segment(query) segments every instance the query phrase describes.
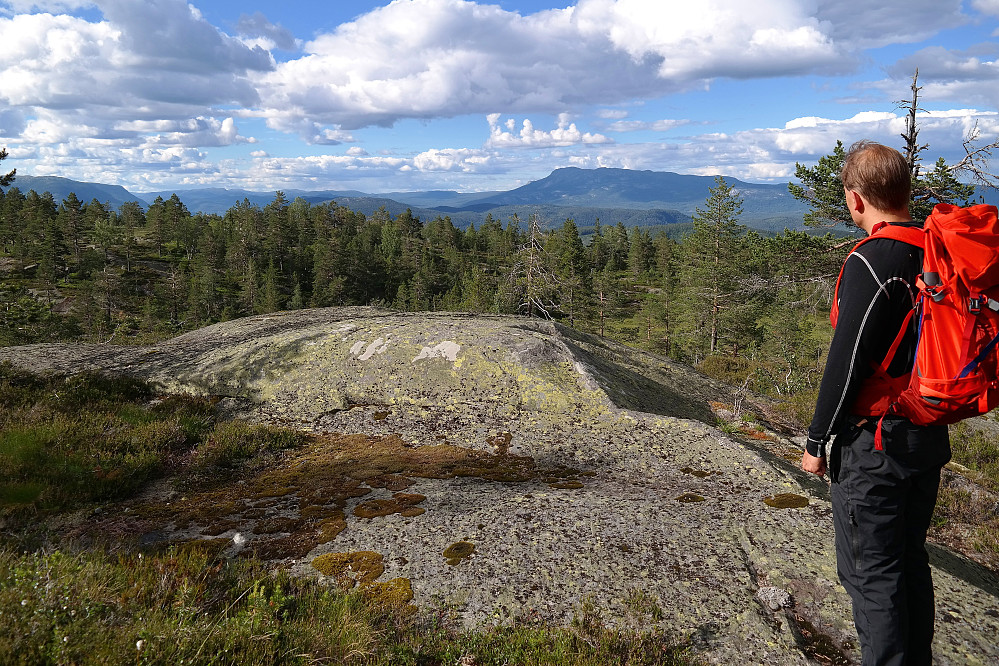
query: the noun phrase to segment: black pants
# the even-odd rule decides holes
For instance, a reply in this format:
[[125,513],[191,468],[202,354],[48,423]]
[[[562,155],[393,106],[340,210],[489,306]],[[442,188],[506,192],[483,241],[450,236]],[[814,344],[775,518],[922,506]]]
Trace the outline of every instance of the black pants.
[[874,423],[863,427],[850,425],[834,440],[830,460],[838,576],[852,598],[854,620],[860,639],[864,666],[930,665],[934,618],[933,588],[925,540],[938,492],[941,467],[951,458],[947,426],[919,427],[902,418],[886,418],[882,424],[883,451],[874,450]]

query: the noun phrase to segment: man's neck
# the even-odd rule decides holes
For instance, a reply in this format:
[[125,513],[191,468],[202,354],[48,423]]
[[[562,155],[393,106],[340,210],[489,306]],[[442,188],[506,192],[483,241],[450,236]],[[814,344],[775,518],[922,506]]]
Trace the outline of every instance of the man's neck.
[[869,235],[877,224],[884,222],[888,224],[911,221],[911,216],[907,210],[903,211],[883,211],[872,209],[868,209],[865,213],[862,219],[857,222],[857,225]]

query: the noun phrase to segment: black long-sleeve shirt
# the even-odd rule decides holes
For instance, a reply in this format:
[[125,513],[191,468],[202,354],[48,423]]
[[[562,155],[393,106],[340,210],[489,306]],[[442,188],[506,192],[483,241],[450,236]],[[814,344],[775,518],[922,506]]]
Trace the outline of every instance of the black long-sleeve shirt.
[[[812,422],[809,428],[806,449],[812,456],[824,456],[826,443],[841,430],[861,387],[886,356],[917,296],[916,278],[922,268],[922,250],[910,244],[887,238],[875,237],[856,249],[846,260],[838,289],[839,313],[833,340],[831,344]],[[888,369],[889,376],[898,377],[911,371],[915,351],[917,322],[914,317]],[[898,225],[920,227],[919,223],[907,222]]]

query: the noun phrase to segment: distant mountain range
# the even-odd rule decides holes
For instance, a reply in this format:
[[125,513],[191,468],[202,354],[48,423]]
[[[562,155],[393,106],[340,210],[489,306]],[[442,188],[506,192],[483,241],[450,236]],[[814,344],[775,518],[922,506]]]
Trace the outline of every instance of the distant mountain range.
[[[368,215],[382,208],[394,216],[409,209],[423,221],[446,215],[459,227],[481,223],[487,213],[504,222],[515,214],[523,221],[536,212],[548,226],[557,226],[570,216],[581,227],[590,227],[599,219],[602,224],[615,224],[620,221],[626,226],[654,226],[689,222],[697,207],[703,207],[715,177],[611,168],[587,169],[569,167],[555,170],[549,176],[509,191],[469,193],[448,191],[404,192],[372,194],[351,190],[282,190],[289,201],[300,197],[313,204],[331,201]],[[126,201],[135,201],[146,207],[158,197],[168,198],[175,192],[191,212],[221,214],[244,199],[263,208],[274,199],[274,192],[257,192],[235,189],[211,188],[151,192],[134,194],[120,186],[81,182],[57,177],[35,177],[18,174],[14,185],[22,191],[50,192],[58,203],[72,192],[84,203],[96,199],[116,208]],[[803,229],[802,217],[808,208],[789,194],[786,184],[757,184],[726,177],[726,182],[736,189],[743,202],[742,224],[761,230],[779,231],[784,228]],[[990,204],[999,201],[999,195],[993,189],[984,197]]]

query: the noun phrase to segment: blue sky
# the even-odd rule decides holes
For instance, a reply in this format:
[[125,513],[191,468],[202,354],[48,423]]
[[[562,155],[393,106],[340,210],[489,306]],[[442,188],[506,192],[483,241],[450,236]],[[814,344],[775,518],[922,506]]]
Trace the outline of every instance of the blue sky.
[[719,173],[759,183],[790,180],[796,162],[813,163],[841,141],[871,138],[899,147],[904,115],[894,102],[905,98],[917,66],[922,87],[920,124],[929,162],[941,155],[953,163],[963,155],[962,141],[976,123],[986,143],[999,137],[999,0],[698,0],[580,0],[576,2],[428,0],[369,2],[356,0],[265,2],[261,0],[0,0],[0,144],[10,152],[3,169],[121,185],[137,192],[212,186],[268,191],[280,189],[353,189],[369,192],[444,189],[479,191],[511,189],[565,166],[630,168],[711,175]]

